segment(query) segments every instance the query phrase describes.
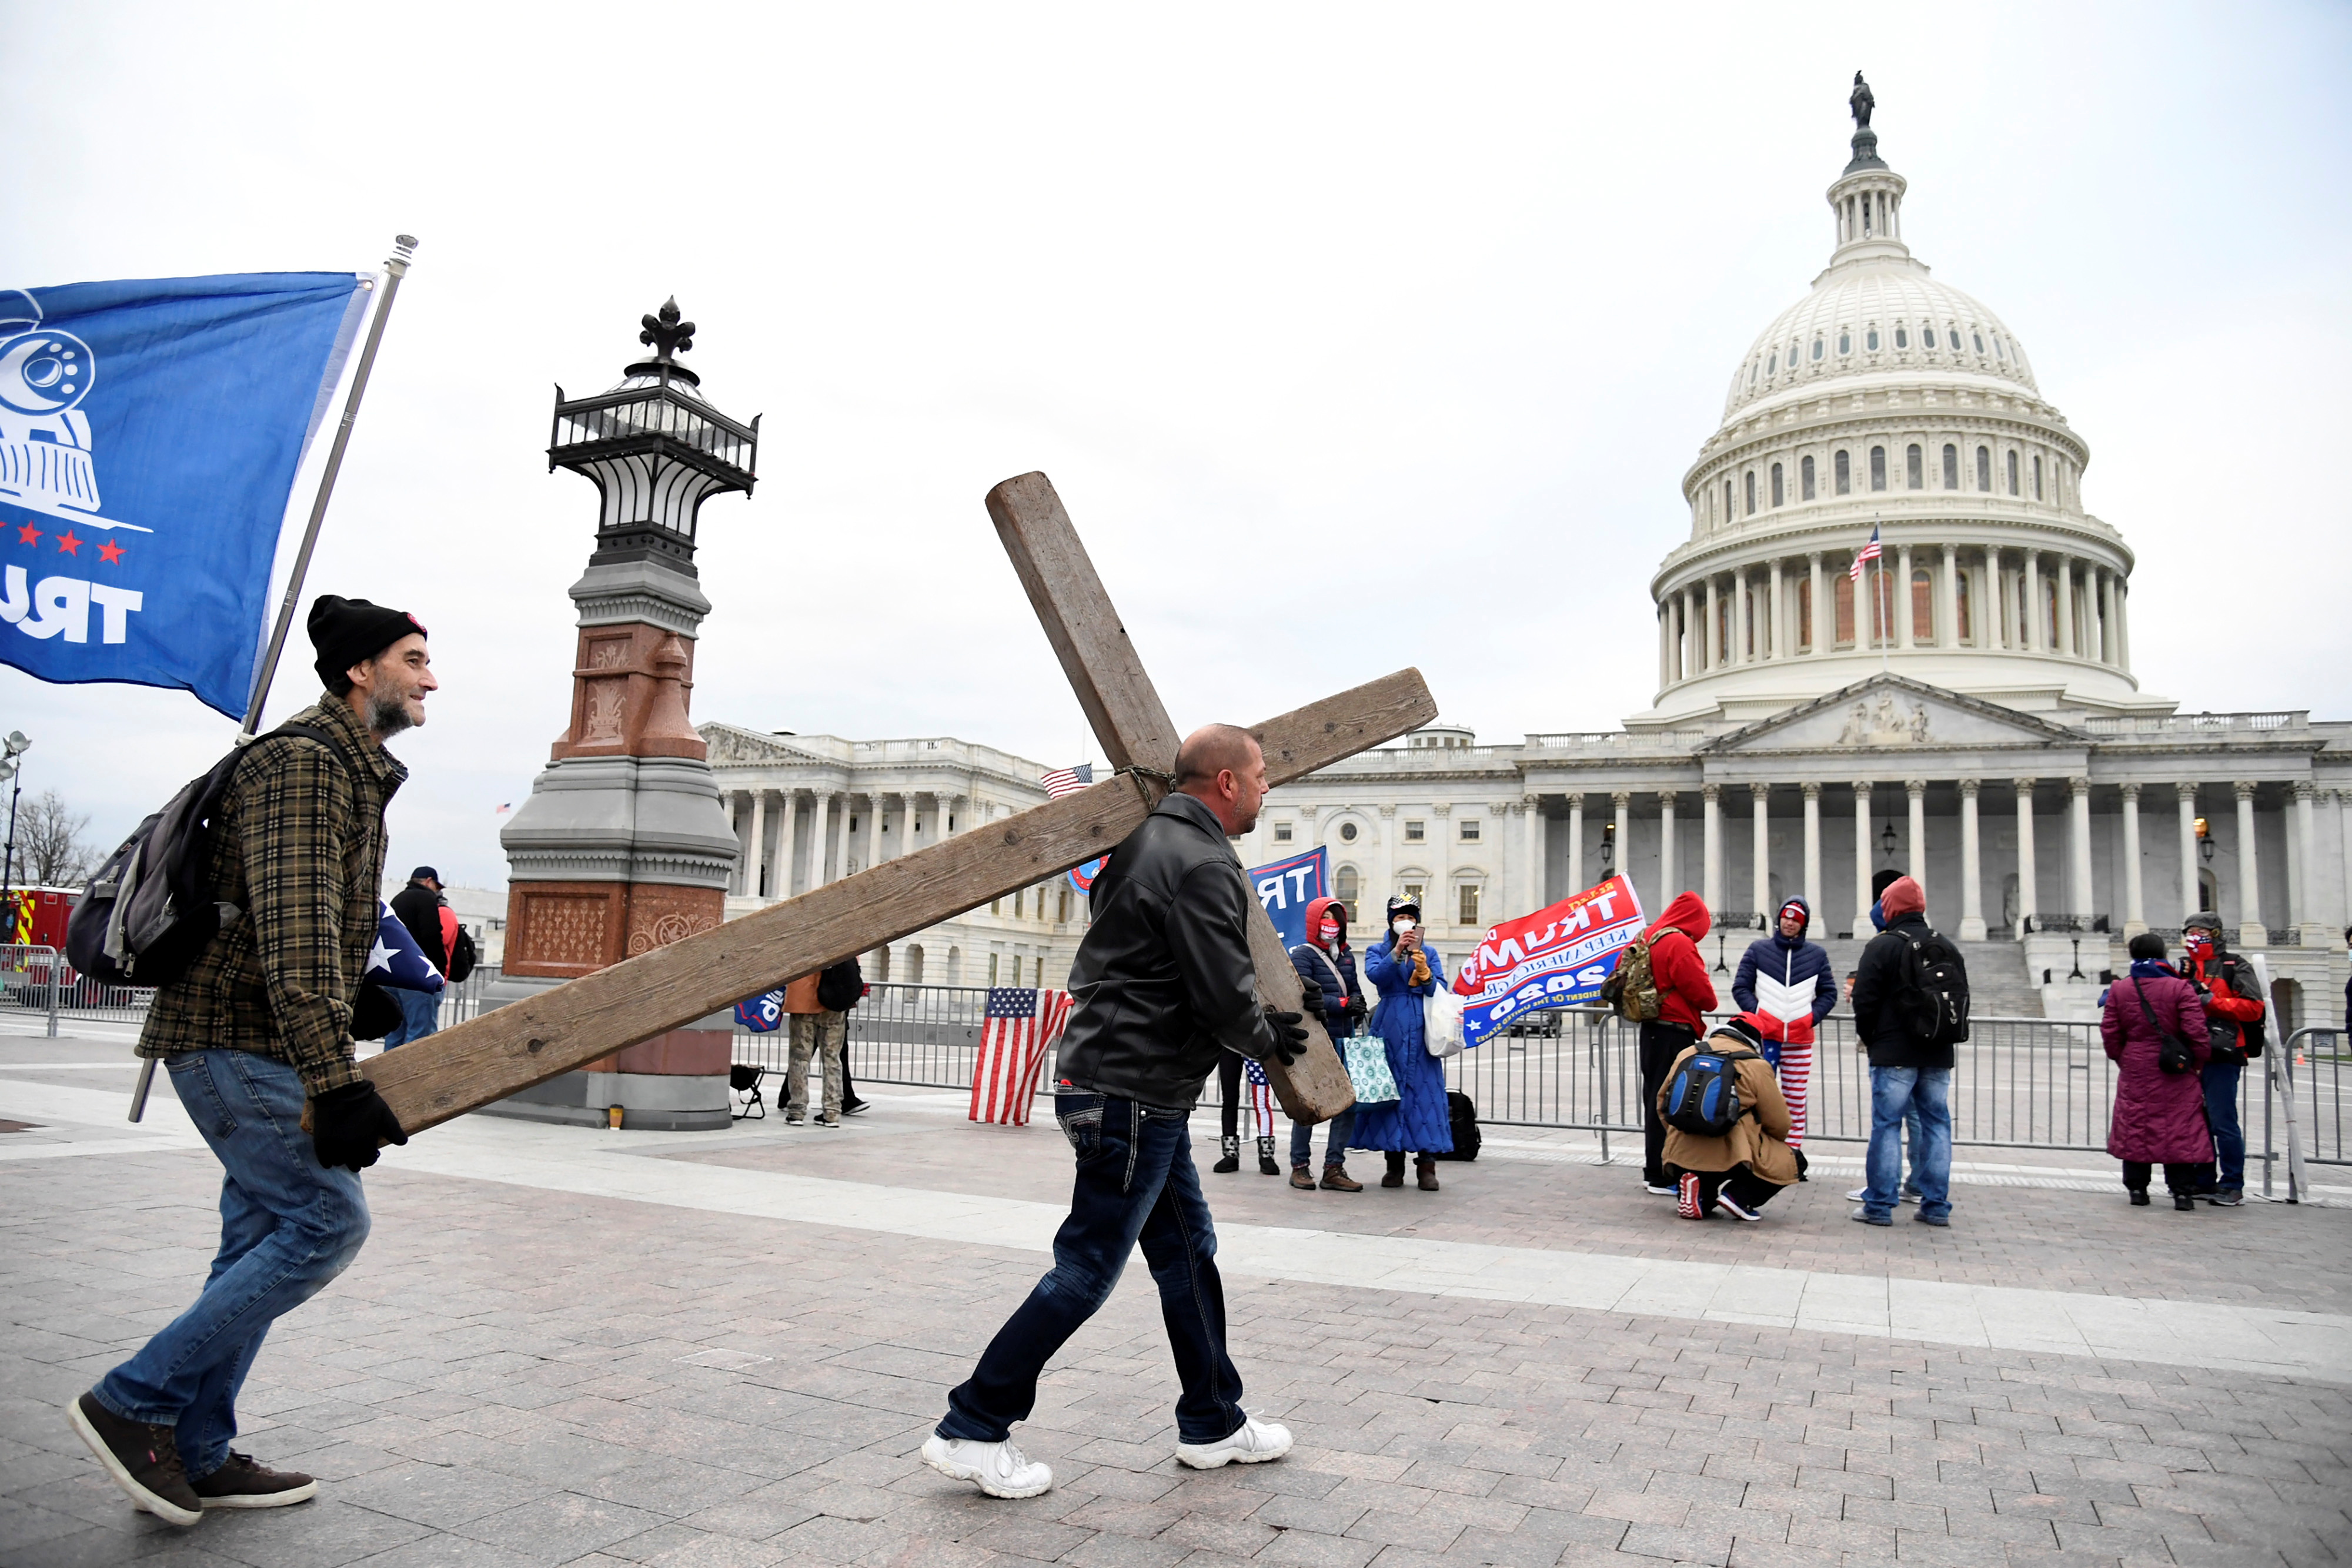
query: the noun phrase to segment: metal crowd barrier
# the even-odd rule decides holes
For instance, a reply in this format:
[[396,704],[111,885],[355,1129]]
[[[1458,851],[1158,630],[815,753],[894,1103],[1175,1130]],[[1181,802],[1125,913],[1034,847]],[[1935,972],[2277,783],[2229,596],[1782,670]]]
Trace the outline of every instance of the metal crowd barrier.
[[[2096,1022],[1998,1018],[1971,1019],[1971,1040],[1958,1047],[1950,1100],[1956,1145],[2105,1152],[2116,1070],[2103,1052]],[[1590,1130],[1599,1134],[1606,1155],[1610,1135],[1642,1133],[1638,1027],[1603,1009],[1560,1009],[1563,1024],[1556,1035],[1528,1030],[1495,1038],[1446,1061],[1448,1087],[1471,1096],[1482,1123]],[[2284,1053],[2307,1159],[2314,1164],[2351,1165],[2344,1147],[2343,1082],[2348,1056],[2338,1030],[2304,1030],[2271,1050]],[[1866,1143],[1871,1127],[1867,1055],[1855,1048],[1851,1018],[1834,1015],[1823,1020],[1815,1046],[1808,1095],[1807,1140]],[[2248,1138],[2248,1159],[2269,1165],[2283,1156],[2263,1073],[2256,1065],[2240,1076],[2240,1120]],[[2292,1061],[2300,1046],[2309,1063],[2298,1071]]]
[[20,1024],[33,1021],[27,1015],[38,1015],[46,1036],[55,1038],[61,1022],[101,1021],[136,1024],[142,1023],[153,994],[152,988],[108,986],[76,973],[53,946],[36,945],[0,945],[0,1017]]
[[[963,1090],[971,1087],[989,988],[876,983],[848,1017],[846,1047],[853,1080]],[[789,1020],[770,1033],[736,1030],[733,1061],[765,1067],[781,1076],[790,1065]]]

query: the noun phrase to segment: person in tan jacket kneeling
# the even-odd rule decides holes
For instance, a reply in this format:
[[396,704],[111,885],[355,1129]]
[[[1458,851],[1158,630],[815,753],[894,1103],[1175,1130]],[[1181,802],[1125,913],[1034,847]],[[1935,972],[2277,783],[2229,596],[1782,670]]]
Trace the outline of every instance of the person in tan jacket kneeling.
[[[1801,1179],[1805,1156],[1786,1143],[1792,1121],[1772,1068],[1760,1053],[1761,1035],[1743,1019],[1717,1023],[1707,1036],[1678,1054],[1658,1093],[1658,1110],[1668,1126],[1662,1157],[1676,1189],[1678,1212],[1685,1218],[1703,1221],[1719,1206],[1739,1220],[1757,1220],[1763,1206],[1786,1186]],[[1676,1084],[1685,1083],[1685,1064],[1702,1052],[1728,1060],[1740,1104],[1727,1131],[1713,1136],[1692,1130],[1685,1124],[1701,1119],[1673,1107]]]

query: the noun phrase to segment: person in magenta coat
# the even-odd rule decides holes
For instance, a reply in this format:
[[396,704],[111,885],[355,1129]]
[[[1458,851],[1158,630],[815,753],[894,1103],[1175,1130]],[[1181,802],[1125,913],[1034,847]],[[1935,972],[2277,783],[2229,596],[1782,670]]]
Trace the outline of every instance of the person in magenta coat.
[[[2165,963],[2163,938],[2144,933],[2129,943],[2130,971],[2109,988],[2101,1024],[2102,1047],[2118,1069],[2107,1148],[2120,1162],[2132,1205],[2146,1205],[2152,1166],[2160,1164],[2177,1211],[2194,1212],[2198,1166],[2213,1156],[2200,1071],[2210,1053],[2204,1006],[2193,985]],[[2187,1042],[2193,1061],[2187,1071],[2168,1073],[2158,1065],[2167,1033]]]

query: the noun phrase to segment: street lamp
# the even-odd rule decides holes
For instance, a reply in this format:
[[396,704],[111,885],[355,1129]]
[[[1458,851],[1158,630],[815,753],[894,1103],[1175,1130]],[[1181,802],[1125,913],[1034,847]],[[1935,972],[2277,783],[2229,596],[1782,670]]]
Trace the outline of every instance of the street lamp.
[[5,861],[0,861],[0,907],[7,911],[8,927],[7,937],[12,942],[16,936],[15,903],[13,883],[13,865],[18,796],[21,790],[21,770],[18,759],[32,743],[21,731],[11,730],[0,743],[0,780],[6,780],[12,788]]
[[1890,821],[1885,826],[1879,837],[1884,856],[1891,862],[1895,852],[1897,845],[1897,835]]

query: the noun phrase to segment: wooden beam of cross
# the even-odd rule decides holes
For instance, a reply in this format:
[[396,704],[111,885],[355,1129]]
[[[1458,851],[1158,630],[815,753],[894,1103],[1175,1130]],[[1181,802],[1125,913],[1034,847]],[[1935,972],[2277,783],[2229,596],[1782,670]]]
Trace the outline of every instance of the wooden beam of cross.
[[[366,1061],[362,1069],[412,1134],[726,1008],[739,1000],[951,917],[1106,853],[1143,821],[1166,788],[1142,773],[1124,772],[1105,782],[984,826],[493,1010]],[[1115,767],[1170,770],[1179,742],[1050,484],[1033,473],[992,490],[988,507],[1085,708]],[[1406,669],[1255,726],[1265,756],[1270,787],[1298,778],[1432,721],[1437,708],[1417,670]],[[1305,1122],[1326,1120],[1351,1103],[1345,1075],[1318,1026],[1307,1056],[1286,1074],[1269,1064],[1269,1078],[1286,1112]],[[1262,999],[1295,1010],[1302,988],[1261,906],[1250,929]]]

